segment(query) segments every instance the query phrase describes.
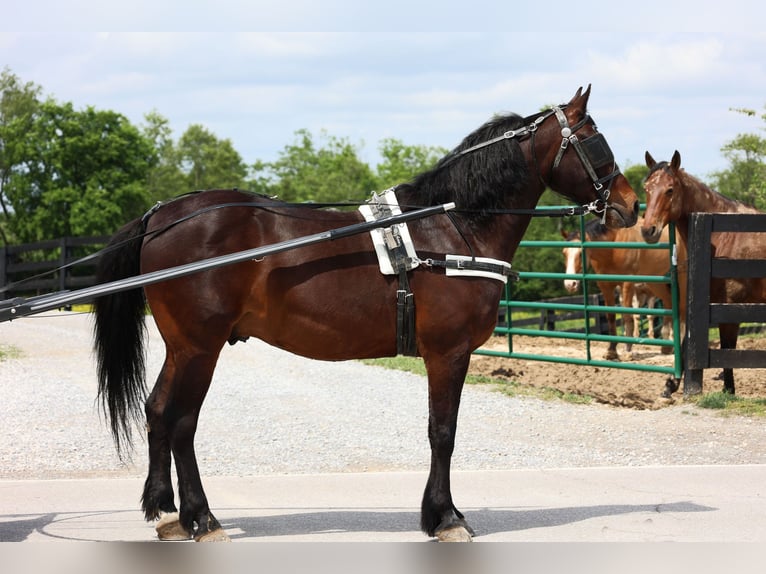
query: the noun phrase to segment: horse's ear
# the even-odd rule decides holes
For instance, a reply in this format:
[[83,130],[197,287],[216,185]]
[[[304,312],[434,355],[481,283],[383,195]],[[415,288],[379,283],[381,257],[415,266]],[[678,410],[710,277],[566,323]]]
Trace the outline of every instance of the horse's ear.
[[575,95],[569,103],[569,105],[574,106],[578,106],[584,111],[587,107],[588,100],[590,95],[591,86],[590,83],[584,93],[582,87],[578,88],[578,89]]
[[568,239],[568,234],[566,230],[562,228],[560,228],[560,232],[562,236],[564,239]]
[[680,167],[681,163],[681,158],[680,153],[676,149],[671,160],[671,167],[674,171],[678,171]]
[[646,151],[645,154],[645,161],[648,168],[652,169],[656,164],[657,163],[648,151]]

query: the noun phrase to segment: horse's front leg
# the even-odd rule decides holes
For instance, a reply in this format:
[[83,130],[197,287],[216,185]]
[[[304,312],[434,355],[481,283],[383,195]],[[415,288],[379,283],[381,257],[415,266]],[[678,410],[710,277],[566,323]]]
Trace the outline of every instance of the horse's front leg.
[[429,414],[428,433],[431,449],[431,460],[430,473],[422,501],[421,528],[428,536],[435,536],[442,541],[470,541],[474,531],[469,527],[462,514],[453,504],[450,487],[450,464],[454,446],[460,397],[470,358],[470,353],[458,357],[442,356],[432,358],[424,357],[428,374],[429,400]]

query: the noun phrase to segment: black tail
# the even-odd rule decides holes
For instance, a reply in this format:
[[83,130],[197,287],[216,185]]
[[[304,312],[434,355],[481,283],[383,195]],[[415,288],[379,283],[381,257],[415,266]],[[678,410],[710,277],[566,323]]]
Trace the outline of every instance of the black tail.
[[[144,343],[145,337],[145,316],[146,304],[143,289],[138,288],[100,297],[95,300],[94,350],[97,356],[98,378],[98,396],[110,421],[111,429],[118,452],[121,456],[125,448],[132,446],[132,425],[142,420],[141,414],[146,391]],[[99,262],[95,278],[99,284],[139,275],[142,242],[140,236],[144,231],[144,223],[139,219],[126,225],[116,233],[109,243],[114,249],[106,249]]]

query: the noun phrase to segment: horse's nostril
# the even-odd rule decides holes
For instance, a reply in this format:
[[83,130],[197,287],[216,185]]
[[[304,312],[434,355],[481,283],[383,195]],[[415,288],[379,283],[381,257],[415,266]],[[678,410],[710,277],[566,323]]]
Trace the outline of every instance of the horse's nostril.
[[639,201],[637,199],[635,203],[634,202],[633,213],[636,215],[638,215],[640,207]]

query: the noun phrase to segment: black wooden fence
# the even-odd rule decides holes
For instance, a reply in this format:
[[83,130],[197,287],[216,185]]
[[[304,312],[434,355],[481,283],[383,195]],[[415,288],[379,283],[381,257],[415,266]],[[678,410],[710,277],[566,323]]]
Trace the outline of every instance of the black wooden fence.
[[687,334],[685,359],[684,396],[702,393],[703,370],[707,368],[766,368],[766,350],[710,349],[709,344],[709,328],[725,323],[766,322],[766,303],[746,303],[730,304],[710,302],[710,282],[712,278],[766,278],[766,260],[726,259],[716,257],[711,244],[711,234],[718,232],[736,233],[747,232],[761,232],[766,234],[766,214],[720,214],[698,213],[692,215],[689,228]]
[[92,259],[72,267],[64,267],[74,261],[95,252],[107,243],[109,236],[96,237],[68,237],[52,240],[20,245],[11,245],[0,247],[0,286],[3,290],[0,299],[6,299],[18,296],[30,296],[59,291],[75,289],[93,285],[96,260]]

